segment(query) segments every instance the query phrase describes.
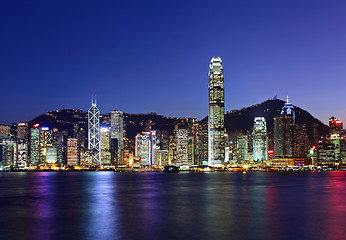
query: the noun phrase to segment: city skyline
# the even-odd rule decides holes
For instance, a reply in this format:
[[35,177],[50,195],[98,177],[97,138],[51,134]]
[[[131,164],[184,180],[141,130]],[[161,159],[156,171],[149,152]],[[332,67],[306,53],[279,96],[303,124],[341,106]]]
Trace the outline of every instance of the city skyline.
[[0,5],[1,36],[0,41],[0,113],[0,205],[1,239],[199,239],[341,239],[345,236],[346,182],[346,113],[345,109],[346,95],[346,1],[305,0],[301,1],[254,0],[128,1],[45,1],[3,0]]
[[[287,3],[250,1],[245,3],[236,2],[216,3],[211,7],[208,2],[190,3],[185,3],[183,8],[172,3],[140,3],[134,4],[105,2],[95,7],[92,3],[75,2],[68,5],[53,3],[17,3],[6,1],[1,9],[0,19],[4,22],[3,37],[0,41],[2,56],[0,63],[0,78],[2,85],[3,100],[0,109],[3,113],[0,122],[4,124],[29,121],[39,114],[58,109],[88,109],[90,94],[97,94],[101,113],[110,112],[115,109],[130,113],[143,113],[156,112],[162,115],[176,117],[194,117],[200,119],[208,115],[206,87],[208,75],[206,68],[212,56],[221,56],[225,71],[225,112],[262,102],[276,95],[283,100],[288,94],[291,99],[326,124],[330,116],[337,116],[341,119],[346,119],[343,107],[346,97],[343,93],[346,58],[346,33],[344,29],[346,4],[340,0],[330,3],[319,1],[291,2]],[[220,33],[217,41],[211,31]]]

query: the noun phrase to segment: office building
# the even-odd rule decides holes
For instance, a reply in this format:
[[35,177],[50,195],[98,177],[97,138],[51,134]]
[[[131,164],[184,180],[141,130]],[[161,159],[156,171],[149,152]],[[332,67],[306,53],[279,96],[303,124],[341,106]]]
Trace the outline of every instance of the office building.
[[147,132],[142,132],[141,134],[137,134],[135,140],[135,156],[139,156],[140,158],[141,164],[142,166],[146,166],[156,164],[158,163],[158,151],[156,141],[156,131],[151,131]]
[[110,131],[109,127],[101,127],[101,142],[100,146],[101,150],[101,165],[111,165],[111,161],[110,142]]
[[212,166],[216,166],[224,164],[224,104],[224,79],[222,62],[220,57],[213,57],[210,64],[209,69],[209,103],[208,126],[208,165]]
[[78,165],[78,139],[76,138],[67,138],[67,165],[71,165],[75,166]]
[[22,139],[18,139],[17,142],[17,155],[16,168],[21,169],[23,169],[27,167],[28,157],[28,145],[26,140]]
[[92,99],[92,105],[88,112],[88,147],[92,152],[93,153],[92,158],[93,165],[101,165],[100,156],[100,113],[98,107],[97,109],[96,101],[96,97],[94,101],[94,99]]
[[267,129],[266,125],[266,121],[264,117],[256,117],[254,120],[253,132],[252,137],[253,135],[253,161],[256,162],[260,162],[266,160],[267,160],[268,156],[267,157],[268,150]]
[[281,111],[281,115],[274,118],[274,151],[275,157],[288,158],[293,158],[293,147],[294,133],[295,115],[294,108],[292,104],[288,100],[284,105]]
[[249,152],[248,154],[249,148],[249,139],[248,135],[240,135],[238,136],[237,137],[237,162],[240,163],[247,163],[249,160]]
[[28,139],[28,123],[18,123],[17,128],[17,139],[21,139],[26,140]]
[[11,129],[10,126],[6,125],[0,125],[0,138],[9,138],[10,136]]
[[123,116],[123,112],[114,110],[116,111],[111,112],[111,131],[110,135],[111,139],[111,157],[113,164],[117,165],[120,164],[121,160],[121,153],[124,148],[124,129]]
[[190,165],[188,157],[189,157],[188,146],[188,130],[186,129],[179,129],[179,128],[175,130],[176,142],[176,158],[174,162],[173,161],[173,165],[180,166],[186,165]]
[[40,130],[38,127],[40,126],[37,124],[35,124],[33,128],[30,129],[30,164],[31,166],[35,166],[39,165],[40,161]]

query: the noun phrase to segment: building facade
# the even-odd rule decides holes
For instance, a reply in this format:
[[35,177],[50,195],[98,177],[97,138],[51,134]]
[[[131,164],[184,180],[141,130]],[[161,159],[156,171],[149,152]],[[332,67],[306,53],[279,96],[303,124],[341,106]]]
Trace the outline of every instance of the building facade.
[[101,164],[100,153],[100,114],[99,109],[98,109],[96,104],[96,100],[92,99],[92,105],[88,112],[88,147],[92,152],[92,159],[93,165],[99,165]]
[[35,166],[39,164],[40,160],[40,131],[38,127],[35,127],[30,129],[30,164],[31,166]]
[[79,165],[78,160],[78,139],[76,138],[67,138],[67,165],[72,165],[74,166]]
[[224,82],[223,67],[222,62],[220,57],[213,57],[210,64],[209,69],[209,98],[208,96],[209,103],[208,126],[208,165],[212,166],[216,166],[224,164],[224,104]]
[[111,131],[110,135],[111,139],[111,157],[113,164],[117,165],[120,164],[121,160],[121,153],[124,148],[124,129],[123,116],[123,112],[119,111],[112,111],[111,114]]
[[186,129],[177,129],[175,130],[176,142],[176,158],[174,163],[173,164],[177,166],[188,165],[190,165],[189,161],[188,142],[188,130]]
[[158,164],[159,153],[158,150],[156,141],[157,141],[156,135],[156,131],[149,131],[147,132],[142,132],[141,134],[137,134],[135,138],[135,158],[136,156],[140,157],[141,165],[144,166],[149,166],[154,164]]
[[293,108],[294,108],[292,104],[287,100],[281,111],[281,115],[274,118],[274,153],[275,157],[288,158],[293,158],[293,150],[294,130],[295,116]]
[[254,119],[253,136],[253,161],[256,162],[260,162],[268,159],[268,147],[267,132],[266,121],[264,117],[257,117]]
[[111,161],[110,142],[110,131],[108,127],[101,127],[101,146],[100,144],[101,152],[101,164],[104,165],[111,165]]

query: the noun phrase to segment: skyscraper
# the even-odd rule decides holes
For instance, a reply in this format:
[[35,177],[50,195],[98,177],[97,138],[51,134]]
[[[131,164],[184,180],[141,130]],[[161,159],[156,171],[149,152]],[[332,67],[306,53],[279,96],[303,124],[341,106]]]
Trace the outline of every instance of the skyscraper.
[[38,124],[36,124],[35,123],[34,128],[31,128],[30,133],[30,165],[35,166],[39,164],[40,158],[40,131],[38,127]]
[[27,140],[28,138],[28,123],[18,123],[17,128],[17,139],[23,139]]
[[101,164],[104,165],[109,165],[111,164],[111,160],[110,143],[110,132],[109,127],[101,127],[101,139],[100,143],[101,159]]
[[92,164],[96,165],[100,165],[101,164],[100,159],[100,114],[99,110],[96,105],[96,100],[92,99],[92,105],[88,112],[88,147],[92,152]]
[[78,139],[76,138],[67,138],[67,165],[78,165]]
[[330,119],[329,117],[329,121],[330,133],[332,135],[340,135],[338,136],[342,135],[343,131],[343,125],[342,121],[337,118],[336,119],[333,115]]
[[218,165],[222,165],[224,162],[224,112],[224,79],[222,62],[220,57],[213,57],[210,64],[209,69],[209,104],[208,127],[208,165],[213,166]]
[[21,169],[26,167],[27,166],[28,152],[28,147],[27,140],[22,139],[18,139],[20,140],[17,140],[17,157],[16,168],[17,168]]
[[10,130],[11,130],[10,126],[4,125],[0,125],[0,138],[6,138],[10,137]]
[[158,151],[156,141],[156,131],[150,131],[148,132],[142,132],[141,134],[137,134],[135,138],[135,156],[139,156],[141,159],[141,165],[145,166],[146,165],[150,165],[157,164],[158,160]]
[[111,111],[111,144],[112,162],[116,164],[120,164],[121,158],[121,152],[124,148],[124,135],[123,116],[123,112],[114,110],[116,111]]
[[241,135],[237,136],[237,159],[238,163],[247,163],[249,160],[249,137],[246,133],[246,135]]
[[188,130],[186,129],[179,129],[179,128],[175,130],[176,140],[176,160],[173,164],[179,166],[184,165],[190,165],[189,161],[188,160]]
[[266,160],[267,158],[268,145],[267,138],[267,131],[266,122],[264,117],[257,117],[254,119],[253,136],[253,160],[254,162]]
[[49,127],[41,127],[40,132],[40,164],[43,165],[47,163],[46,161],[47,147],[48,143],[51,142],[51,138],[52,132]]
[[141,134],[137,134],[135,140],[135,156],[139,156],[141,159],[141,165],[151,165],[151,152],[152,148],[151,143],[151,136],[150,132],[144,132]]
[[281,111],[281,115],[274,118],[274,153],[276,157],[293,157],[293,149],[294,131],[295,117],[294,108],[292,104],[288,100],[284,105]]
[[330,136],[329,138],[330,142],[334,144],[335,148],[335,160],[340,161],[341,159],[341,149],[344,141],[343,140],[343,125],[342,121],[337,118],[333,117],[331,117],[330,119],[329,117]]
[[290,104],[287,97],[287,101],[284,105],[281,111],[281,115],[274,118],[274,154],[277,159],[281,159],[286,158],[286,163],[290,163],[298,165],[304,164],[307,154],[308,147],[307,146],[307,133],[306,126],[301,124],[296,124],[295,119],[295,114],[294,107],[291,103]]

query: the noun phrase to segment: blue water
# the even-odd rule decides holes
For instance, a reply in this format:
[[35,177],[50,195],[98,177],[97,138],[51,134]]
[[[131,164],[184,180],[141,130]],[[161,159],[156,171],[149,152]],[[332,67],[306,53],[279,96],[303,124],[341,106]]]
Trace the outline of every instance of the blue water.
[[280,173],[263,172],[233,173],[226,172],[208,173],[125,173],[103,172],[30,172],[18,173],[0,172],[0,239],[36,239],[40,240],[53,239],[270,239],[346,239],[346,172],[334,172]]

